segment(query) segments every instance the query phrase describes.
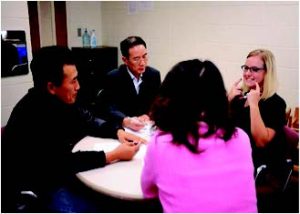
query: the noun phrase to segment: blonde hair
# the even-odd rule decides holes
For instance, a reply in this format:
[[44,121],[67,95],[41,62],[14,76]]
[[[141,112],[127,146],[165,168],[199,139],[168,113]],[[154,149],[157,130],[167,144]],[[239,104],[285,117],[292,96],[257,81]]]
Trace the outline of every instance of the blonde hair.
[[[251,51],[247,56],[247,58],[254,56],[260,56],[260,57],[264,63],[266,73],[265,74],[261,99],[266,99],[270,97],[275,93],[276,93],[278,84],[276,67],[275,58],[272,52],[268,50],[264,49],[258,49]],[[244,92],[249,91],[249,88],[245,85],[243,83],[243,90]]]

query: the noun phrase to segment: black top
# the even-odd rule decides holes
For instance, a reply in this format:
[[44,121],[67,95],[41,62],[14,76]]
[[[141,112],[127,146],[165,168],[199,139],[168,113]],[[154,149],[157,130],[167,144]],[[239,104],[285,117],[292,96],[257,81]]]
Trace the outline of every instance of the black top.
[[38,194],[44,191],[48,192],[52,189],[62,185],[66,182],[78,172],[98,167],[103,167],[106,163],[105,152],[81,152],[73,153],[71,152],[75,144],[86,135],[106,137],[116,137],[116,131],[119,127],[115,125],[94,117],[87,111],[82,109],[75,105],[69,105],[65,104],[56,97],[47,93],[42,93],[31,88],[28,93],[20,100],[14,108],[2,136],[2,164],[2,193],[6,191],[10,194],[23,190],[30,190]]
[[284,100],[279,96],[275,93],[274,95],[269,98],[265,100],[260,100],[258,105],[262,119],[266,127],[271,128],[275,130],[276,134],[272,141],[264,148],[257,148],[255,144],[254,140],[251,134],[250,121],[250,106],[244,107],[246,99],[240,99],[239,97],[235,97],[231,104],[231,108],[233,115],[235,121],[238,127],[242,128],[249,136],[251,141],[252,150],[252,154],[255,167],[265,164],[269,166],[278,166],[278,164],[282,164],[285,159],[285,155],[286,145],[284,139],[283,127],[285,124],[285,114],[286,104]]
[[103,98],[100,103],[100,107],[106,103],[108,111],[106,115],[107,118],[116,120],[120,124],[125,116],[139,116],[143,114],[147,114],[153,101],[155,97],[158,92],[161,82],[160,74],[159,71],[151,67],[147,66],[145,71],[142,76],[142,84],[141,82],[139,93],[136,92],[133,81],[127,70],[127,66],[123,64],[117,69],[115,69],[108,73],[105,83],[104,89],[102,93],[101,98]]

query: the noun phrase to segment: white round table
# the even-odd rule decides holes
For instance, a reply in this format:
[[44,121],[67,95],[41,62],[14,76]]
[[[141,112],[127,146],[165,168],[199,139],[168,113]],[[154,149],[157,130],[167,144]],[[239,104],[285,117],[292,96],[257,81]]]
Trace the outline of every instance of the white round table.
[[[146,145],[142,144],[139,150],[132,160],[128,161],[121,161],[109,164],[104,167],[99,168],[86,171],[80,172],[76,174],[79,179],[86,185],[94,190],[117,198],[131,200],[139,200],[144,199],[141,188],[141,174],[143,166],[146,149]],[[77,143],[71,152],[82,151],[102,151],[107,152],[112,150],[117,147],[121,143],[116,139],[99,138],[87,136]],[[135,133],[149,141],[150,136],[149,133],[142,129],[139,133]]]

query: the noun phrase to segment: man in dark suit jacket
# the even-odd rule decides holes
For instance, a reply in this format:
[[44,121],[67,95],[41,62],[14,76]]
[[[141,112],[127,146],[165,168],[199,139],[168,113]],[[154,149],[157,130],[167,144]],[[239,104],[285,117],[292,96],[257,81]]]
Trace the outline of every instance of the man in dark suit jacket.
[[135,130],[139,130],[144,127],[145,123],[150,120],[147,114],[153,100],[157,93],[161,83],[161,79],[159,71],[147,65],[148,61],[148,56],[146,44],[144,40],[137,36],[130,36],[121,42],[120,45],[122,57],[124,64],[108,73],[104,88],[102,92],[100,105],[107,105],[106,112],[107,117],[116,121],[126,127]]

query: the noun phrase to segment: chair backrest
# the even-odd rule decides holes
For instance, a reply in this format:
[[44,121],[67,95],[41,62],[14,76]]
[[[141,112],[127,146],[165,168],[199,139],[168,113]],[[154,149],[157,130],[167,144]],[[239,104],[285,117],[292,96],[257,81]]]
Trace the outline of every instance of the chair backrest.
[[289,156],[296,153],[296,154],[298,153],[299,145],[299,133],[294,130],[294,129],[287,126],[284,126],[283,130],[285,135],[286,143],[287,141],[288,151],[288,159],[289,157]]
[[286,110],[286,123],[290,128],[291,124],[291,120],[292,118],[291,113],[291,109],[289,106]]
[[286,110],[286,124],[287,126],[292,128],[293,129],[297,132],[299,133],[299,107],[295,107],[293,111],[292,110],[289,106]]
[[5,126],[2,126],[1,129],[1,137],[3,135],[5,128]]
[[[299,159],[298,149],[299,139],[299,133],[294,130],[294,129],[289,127],[286,125],[283,129],[288,150],[287,149],[286,162],[284,163],[284,167],[280,170],[282,170],[280,180],[280,188],[283,193],[286,189],[291,177],[291,175],[293,171],[293,165],[298,165]],[[257,168],[256,177],[255,176],[256,185],[259,189],[256,190],[258,191],[273,191],[272,182],[272,178],[271,178],[269,173],[272,173],[267,165],[261,165],[261,166]]]
[[292,128],[293,128],[299,131],[299,107],[297,107],[294,109],[294,113],[292,118],[292,122],[291,124]]

